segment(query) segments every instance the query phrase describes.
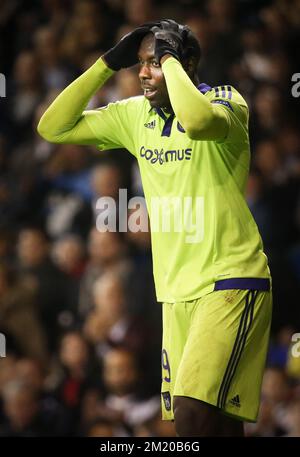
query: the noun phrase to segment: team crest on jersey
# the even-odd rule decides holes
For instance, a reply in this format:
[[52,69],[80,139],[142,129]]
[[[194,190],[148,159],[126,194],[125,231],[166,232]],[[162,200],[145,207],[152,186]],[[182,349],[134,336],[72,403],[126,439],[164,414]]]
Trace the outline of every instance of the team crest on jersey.
[[162,392],[162,397],[164,402],[165,408],[168,411],[172,410],[171,409],[171,397],[170,392],[166,391],[168,392]]

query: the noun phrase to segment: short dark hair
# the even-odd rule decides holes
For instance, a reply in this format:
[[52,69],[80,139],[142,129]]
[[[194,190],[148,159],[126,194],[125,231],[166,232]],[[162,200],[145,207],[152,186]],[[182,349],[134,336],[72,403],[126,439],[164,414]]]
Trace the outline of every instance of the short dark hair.
[[187,32],[185,35],[185,38],[183,44],[183,60],[187,60],[191,57],[195,59],[196,66],[198,67],[201,57],[202,54],[200,44],[197,38],[190,28],[189,27],[185,25],[180,27],[184,27]]

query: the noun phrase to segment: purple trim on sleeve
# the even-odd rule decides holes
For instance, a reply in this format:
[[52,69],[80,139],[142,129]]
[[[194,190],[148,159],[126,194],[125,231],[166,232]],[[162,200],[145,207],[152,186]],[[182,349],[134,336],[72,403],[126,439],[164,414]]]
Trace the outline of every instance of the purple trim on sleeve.
[[225,91],[225,86],[221,86],[222,92],[222,96],[224,99],[226,94]]
[[216,281],[214,291],[223,290],[234,289],[247,290],[251,290],[270,291],[270,280],[267,278],[232,278]]
[[231,104],[226,100],[218,99],[217,101],[216,99],[211,101],[212,104],[221,104],[227,107],[232,111],[234,111]]
[[198,85],[197,88],[202,94],[204,94],[212,89],[210,86],[205,83],[202,83]]
[[228,94],[228,98],[231,99],[232,99],[232,89],[230,85],[227,86]]
[[219,88],[217,87],[213,89],[215,89],[216,98],[217,97],[219,97]]

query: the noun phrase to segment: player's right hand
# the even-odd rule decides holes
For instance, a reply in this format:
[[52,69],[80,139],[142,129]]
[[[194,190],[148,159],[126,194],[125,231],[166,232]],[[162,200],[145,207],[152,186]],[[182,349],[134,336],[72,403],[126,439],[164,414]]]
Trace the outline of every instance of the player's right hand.
[[140,44],[142,40],[147,34],[151,32],[151,28],[159,24],[156,22],[150,22],[142,25],[138,27],[134,30],[126,35],[112,48],[107,51],[103,56],[106,63],[112,70],[117,71],[123,68],[127,68],[134,65],[138,63],[138,52]]
[[177,60],[181,61],[183,56],[183,45],[184,41],[188,34],[188,30],[186,26],[179,25],[178,23],[173,20],[169,19],[161,20],[159,24],[160,25],[152,27],[151,31],[154,35],[155,39],[155,56],[157,61],[160,62],[162,57],[167,54],[169,54],[176,58]]

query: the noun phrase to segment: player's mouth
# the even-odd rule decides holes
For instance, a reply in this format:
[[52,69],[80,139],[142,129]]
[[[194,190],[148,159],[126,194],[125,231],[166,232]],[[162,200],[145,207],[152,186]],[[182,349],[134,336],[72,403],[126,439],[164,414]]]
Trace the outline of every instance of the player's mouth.
[[144,95],[147,99],[151,99],[156,96],[157,91],[156,89],[147,87],[143,87]]

